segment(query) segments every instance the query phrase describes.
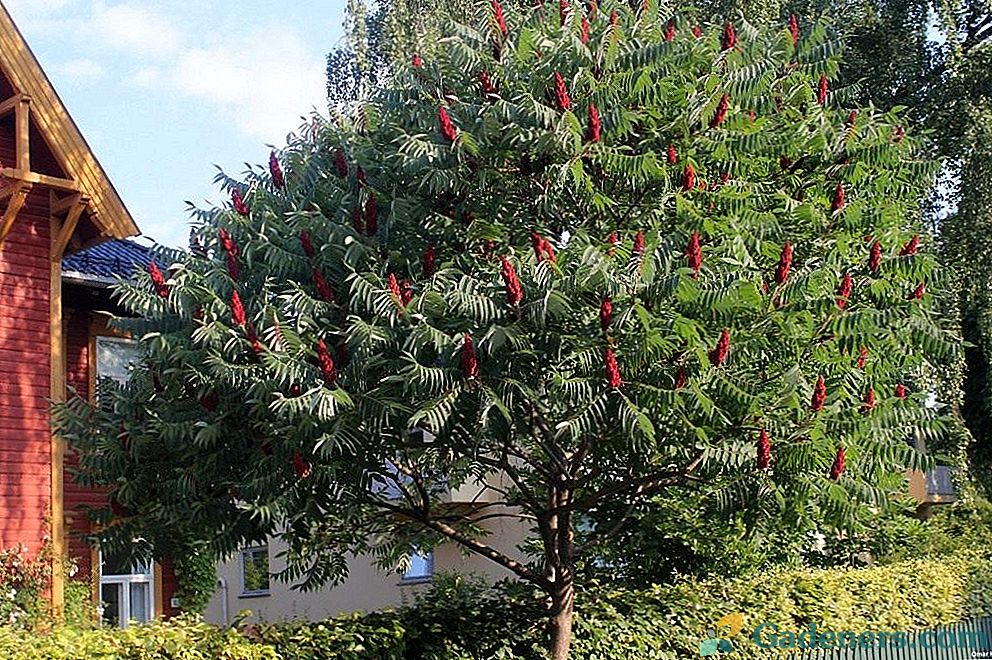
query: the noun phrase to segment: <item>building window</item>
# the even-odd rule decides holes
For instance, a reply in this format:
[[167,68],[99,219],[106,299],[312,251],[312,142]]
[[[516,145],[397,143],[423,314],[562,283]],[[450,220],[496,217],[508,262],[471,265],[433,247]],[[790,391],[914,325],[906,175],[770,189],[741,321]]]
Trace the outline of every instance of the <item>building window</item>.
[[432,578],[434,571],[434,561],[433,552],[423,552],[417,549],[413,549],[411,553],[409,566],[402,576],[402,581],[407,582],[419,582],[428,581]]
[[109,378],[120,385],[126,384],[129,378],[131,365],[138,363],[143,358],[143,347],[137,342],[131,339],[117,337],[99,336],[96,340],[96,374],[98,379]]
[[244,549],[241,554],[242,596],[256,596],[269,595],[270,589],[269,559],[267,546]]
[[104,622],[111,626],[127,627],[131,622],[144,623],[150,621],[154,616],[153,598],[154,586],[154,576],[151,561],[128,562],[126,556],[106,554],[100,551],[100,597]]

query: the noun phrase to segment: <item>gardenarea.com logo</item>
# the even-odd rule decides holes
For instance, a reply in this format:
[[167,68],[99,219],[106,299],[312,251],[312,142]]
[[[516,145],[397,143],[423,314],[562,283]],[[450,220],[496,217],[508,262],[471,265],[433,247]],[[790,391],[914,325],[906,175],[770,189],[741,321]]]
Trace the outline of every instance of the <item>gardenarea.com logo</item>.
[[992,660],[992,639],[981,630],[927,630],[911,632],[907,631],[844,631],[822,630],[813,622],[800,631],[790,631],[772,623],[761,623],[755,627],[750,637],[738,636],[743,629],[743,614],[733,613],[720,618],[712,629],[707,630],[707,638],[700,643],[699,656],[708,656],[733,653],[735,645],[754,644],[763,649],[859,649],[882,648],[907,649],[948,649],[957,648],[970,650],[969,657],[979,660]]

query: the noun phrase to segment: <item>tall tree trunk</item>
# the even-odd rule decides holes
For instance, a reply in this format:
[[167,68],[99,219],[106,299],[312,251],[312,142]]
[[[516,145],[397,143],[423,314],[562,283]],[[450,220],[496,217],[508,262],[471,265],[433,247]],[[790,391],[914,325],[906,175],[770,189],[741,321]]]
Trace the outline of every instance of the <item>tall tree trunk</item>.
[[551,660],[568,660],[572,633],[574,610],[574,587],[570,570],[566,572],[561,576],[563,581],[556,589],[552,596],[551,629]]

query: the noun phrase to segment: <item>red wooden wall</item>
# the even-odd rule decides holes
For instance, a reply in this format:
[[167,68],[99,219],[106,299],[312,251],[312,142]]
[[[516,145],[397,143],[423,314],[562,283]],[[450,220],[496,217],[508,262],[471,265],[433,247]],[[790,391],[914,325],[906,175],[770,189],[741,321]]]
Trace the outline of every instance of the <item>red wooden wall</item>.
[[47,190],[35,186],[18,216],[9,235],[0,246],[0,547],[9,547],[23,542],[31,551],[37,550],[50,531],[45,519],[51,513],[51,437],[49,424],[50,372],[50,330],[49,199]]

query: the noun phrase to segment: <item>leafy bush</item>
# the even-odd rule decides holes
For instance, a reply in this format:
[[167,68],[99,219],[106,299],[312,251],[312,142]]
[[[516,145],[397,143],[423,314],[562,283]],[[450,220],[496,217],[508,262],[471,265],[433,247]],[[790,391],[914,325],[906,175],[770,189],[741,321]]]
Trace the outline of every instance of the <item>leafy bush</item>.
[[[796,632],[814,621],[820,629],[866,631],[919,629],[992,614],[992,553],[969,550],[938,558],[918,559],[864,569],[778,569],[732,579],[690,580],[677,585],[634,590],[593,585],[578,595],[574,660],[655,660],[698,657],[699,644],[722,616],[737,612],[743,614],[744,630],[733,638],[736,659],[767,658],[770,652],[746,641],[754,627],[765,621]],[[6,660],[92,658],[149,660],[222,658],[228,660],[499,660],[543,658],[547,631],[534,613],[545,605],[533,590],[511,582],[492,589],[467,578],[442,578],[412,605],[398,610],[346,616],[320,622],[252,625],[236,630],[221,630],[188,617],[121,630],[106,628],[80,630],[66,626],[41,635],[14,626],[0,627],[0,652]]]

